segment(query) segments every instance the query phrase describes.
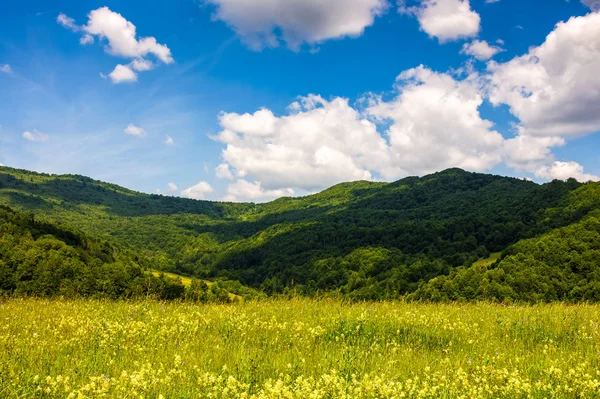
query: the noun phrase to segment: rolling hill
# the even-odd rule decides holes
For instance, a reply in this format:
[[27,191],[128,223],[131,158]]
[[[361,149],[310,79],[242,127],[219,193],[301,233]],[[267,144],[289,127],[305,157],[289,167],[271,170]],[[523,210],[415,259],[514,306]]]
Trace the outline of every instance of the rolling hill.
[[[32,212],[43,221],[73,227],[93,237],[111,240],[138,252],[152,268],[207,279],[220,279],[274,294],[289,292],[311,295],[326,291],[356,299],[390,299],[408,296],[415,299],[445,300],[488,298],[498,300],[512,299],[533,301],[594,299],[591,286],[583,284],[597,277],[595,213],[600,207],[600,185],[596,183],[581,184],[574,180],[553,182],[541,185],[519,179],[473,173],[452,169],[419,178],[411,177],[392,183],[353,182],[340,184],[315,195],[299,198],[282,198],[266,204],[240,204],[213,202],[144,194],[77,175],[48,175],[2,167],[0,171],[0,203],[17,210]],[[551,242],[561,255],[551,262],[537,248],[538,241]],[[573,245],[585,261],[566,273]],[[538,279],[540,273],[550,277],[545,286],[527,284],[527,278]],[[503,252],[496,262],[476,262],[490,256],[491,252]],[[537,271],[531,274],[521,273],[523,268]],[[489,282],[495,289],[481,288]],[[546,267],[557,271],[548,275]]]

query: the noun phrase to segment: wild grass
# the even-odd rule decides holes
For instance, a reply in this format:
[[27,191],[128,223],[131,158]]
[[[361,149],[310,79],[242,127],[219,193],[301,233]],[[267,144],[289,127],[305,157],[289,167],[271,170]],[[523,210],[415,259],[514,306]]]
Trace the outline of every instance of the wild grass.
[[229,305],[196,305],[183,303],[40,300],[5,300],[0,306],[0,398],[403,398],[600,398],[600,306],[583,304],[575,306],[557,304],[522,307],[485,304],[427,304],[381,303],[346,304],[334,301],[298,299],[283,301],[238,303]]

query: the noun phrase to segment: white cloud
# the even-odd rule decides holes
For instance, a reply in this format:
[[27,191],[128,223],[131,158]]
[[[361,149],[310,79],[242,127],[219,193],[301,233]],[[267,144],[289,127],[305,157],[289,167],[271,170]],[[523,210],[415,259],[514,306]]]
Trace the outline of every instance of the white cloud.
[[93,44],[95,41],[93,36],[89,34],[84,34],[80,39],[80,44],[83,45]]
[[215,170],[216,177],[221,179],[232,180],[234,178],[229,168],[229,164],[220,164]]
[[471,9],[469,0],[420,0],[419,6],[405,7],[405,0],[399,0],[399,11],[406,14],[415,15],[419,22],[421,29],[431,37],[436,37],[441,42],[456,40],[477,36],[480,30],[480,23],[481,19],[478,13]]
[[146,71],[150,70],[154,68],[154,64],[150,61],[140,58],[131,62],[130,66],[134,69],[138,71]]
[[241,179],[238,180],[238,181],[228,186],[227,193],[224,200],[228,202],[251,201],[265,201],[284,196],[294,196],[294,190],[290,188],[282,189],[267,190],[262,187],[260,182],[254,182],[254,183]]
[[139,137],[144,137],[148,134],[147,133],[143,128],[138,127],[133,124],[130,124],[124,129],[124,133],[134,136]]
[[528,53],[505,63],[492,62],[488,63],[490,99],[493,104],[509,104],[511,113],[520,119],[519,131],[521,135],[550,136],[571,137],[600,131],[600,73],[600,13],[591,13],[585,16],[572,18],[568,21],[559,23],[541,46],[531,48]]
[[404,72],[398,77],[397,88],[399,95],[391,101],[376,100],[367,110],[370,115],[391,122],[388,132],[393,167],[388,174],[382,169],[382,174],[388,178],[411,174],[421,174],[436,171],[450,167],[458,167],[475,171],[487,170],[499,163],[502,157],[503,138],[498,132],[494,131],[492,122],[482,119],[477,110],[484,101],[478,86],[476,75],[462,81],[456,81],[451,75],[434,72],[422,66]]
[[108,53],[113,55],[130,58],[141,58],[151,53],[163,62],[168,64],[173,62],[170,50],[166,45],[159,44],[154,37],[145,37],[137,39],[136,26],[125,18],[120,14],[112,11],[107,7],[102,7],[92,11],[88,15],[88,23],[80,28],[87,33],[107,40],[108,44],[105,49]]
[[23,138],[29,141],[36,142],[45,142],[49,140],[49,135],[44,133],[42,133],[34,129],[35,130],[29,131],[25,131],[22,135]]
[[134,59],[129,65],[118,65],[113,72],[109,75],[114,83],[133,82],[137,80],[137,76],[133,70],[140,71],[146,71],[154,68],[155,64],[143,58],[151,54],[166,65],[174,62],[170,49],[165,44],[159,44],[155,37],[137,37],[136,26],[118,13],[112,11],[107,7],[102,7],[91,11],[88,15],[87,24],[80,26],[76,24],[75,20],[62,13],[57,17],[57,22],[66,28],[76,32],[82,32],[83,36],[79,39],[81,45],[93,44],[95,41],[94,37],[98,37],[100,41],[106,40],[105,51],[109,54],[120,57]]
[[383,161],[386,151],[386,141],[377,133],[375,125],[361,117],[358,112],[349,105],[346,99],[338,98],[328,101],[318,96],[309,96],[301,99],[298,111],[293,111],[290,115],[277,118],[268,110],[260,110],[252,115],[248,114],[222,113],[219,121],[224,130],[215,138],[227,145],[222,154],[226,166],[221,165],[218,169],[226,177],[230,177],[224,171],[233,168],[235,175],[242,178],[249,177],[253,180],[261,182],[262,186],[268,190],[291,187],[298,187],[306,189],[321,188],[334,184],[340,181],[369,179],[373,177],[367,168],[374,168]]
[[584,173],[584,168],[576,162],[554,162],[552,165],[541,168],[535,172],[536,176],[546,179],[553,179],[566,180],[570,178],[574,178],[581,182],[596,181],[600,181],[600,177],[593,175]]
[[498,53],[505,50],[497,46],[490,45],[485,41],[475,40],[470,43],[465,43],[462,48],[461,53],[467,55],[472,56],[481,61],[485,61],[488,60]]
[[76,32],[80,30],[80,28],[75,22],[75,20],[62,13],[60,13],[57,18],[57,22],[64,27],[73,31]]
[[600,11],[600,0],[581,0],[582,3],[588,7],[593,11]]
[[170,182],[172,183],[168,183],[168,186],[169,190],[173,192],[178,190],[178,186],[174,183]]
[[114,84],[124,83],[137,82],[137,74],[129,67],[125,65],[118,64],[112,72],[108,75]]
[[[543,179],[558,176],[556,161],[552,153],[552,148],[564,145],[567,140],[558,136],[534,136],[521,134],[507,140],[494,129],[493,123],[480,117],[479,108],[483,103],[485,92],[482,86],[487,81],[474,71],[466,78],[460,81],[448,73],[439,73],[422,66],[401,72],[395,86],[396,96],[389,100],[372,94],[361,101],[365,106],[359,109],[351,106],[345,98],[326,100],[316,95],[309,95],[290,105],[285,116],[277,116],[267,109],[261,109],[252,114],[220,113],[220,123],[223,129],[215,138],[225,144],[222,154],[223,163],[214,170],[218,178],[237,181],[229,185],[227,200],[256,200],[319,190],[343,181],[384,179],[393,180],[409,175],[421,175],[457,166],[472,171],[487,171],[501,163],[515,169],[532,173]],[[582,169],[561,167],[563,174],[573,173],[574,177],[581,179],[589,177]]]
[[304,43],[313,44],[322,42],[329,39],[360,36],[366,28],[374,23],[375,18],[383,14],[389,6],[388,0],[354,0],[332,1],[298,0],[204,0],[204,2],[215,5],[216,9],[214,17],[227,23],[240,35],[243,41],[253,49],[259,50],[265,47],[277,47],[282,39],[289,48],[296,50]]
[[172,137],[168,135],[166,137],[165,144],[168,145],[174,145],[174,141]]
[[197,199],[202,200],[200,199],[205,199],[206,195],[215,191],[210,185],[210,184],[202,180],[201,182],[180,192],[181,195],[188,198]]
[[7,73],[11,73],[12,71],[12,69],[10,65],[8,64],[3,64],[5,65],[0,65],[0,72]]
[[485,2],[488,4],[496,3],[500,1],[501,0],[486,0]]

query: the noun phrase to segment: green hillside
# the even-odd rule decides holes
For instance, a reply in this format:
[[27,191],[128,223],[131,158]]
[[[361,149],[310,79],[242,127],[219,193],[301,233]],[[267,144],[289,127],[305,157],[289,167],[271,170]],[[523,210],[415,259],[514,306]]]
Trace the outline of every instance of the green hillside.
[[[589,244],[587,234],[593,231],[590,213],[600,208],[600,184],[556,181],[542,185],[518,179],[474,173],[453,169],[420,178],[411,177],[392,183],[357,182],[340,184],[318,194],[300,198],[282,198],[266,204],[235,204],[193,200],[140,193],[80,176],[46,175],[0,167],[0,202],[15,209],[33,212],[42,220],[75,228],[91,236],[115,241],[136,251],[152,268],[212,280],[228,280],[272,294],[291,292],[310,295],[326,291],[357,299],[390,299],[412,294],[413,298],[439,299],[478,298],[541,300],[590,298],[590,294],[575,294],[571,282],[597,278],[594,273],[574,271],[576,276],[559,273],[551,279],[570,281],[565,289],[533,288],[534,292],[522,293],[522,285],[498,284],[512,289],[515,293],[492,295],[479,289],[453,288],[451,293],[432,287],[443,279],[445,286],[458,281],[456,276],[467,271],[491,273],[500,266],[509,274],[520,272],[521,256],[539,257],[530,244],[546,237],[564,241],[561,231],[573,229],[570,239]],[[499,262],[476,262],[504,250]],[[565,257],[547,267],[564,267]],[[518,278],[535,278],[536,273]],[[589,292],[588,286],[576,292]],[[508,262],[518,265],[508,269]]]
[[144,261],[135,252],[104,240],[96,240],[75,231],[37,220],[32,214],[17,212],[8,207],[0,206],[0,294],[14,293],[18,295],[48,297],[57,296],[73,297],[77,296],[110,298],[112,299],[145,296],[167,299],[182,297],[185,289],[179,280],[169,278],[149,276],[144,271]]

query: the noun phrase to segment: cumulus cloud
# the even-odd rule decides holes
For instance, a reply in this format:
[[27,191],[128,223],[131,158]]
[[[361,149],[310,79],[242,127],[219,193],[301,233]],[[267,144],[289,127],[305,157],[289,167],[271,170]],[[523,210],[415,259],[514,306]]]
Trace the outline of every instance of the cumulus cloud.
[[465,54],[473,57],[481,61],[485,61],[488,60],[498,53],[505,50],[497,46],[490,45],[485,41],[474,40],[470,43],[465,43],[462,48],[461,54]]
[[22,137],[26,140],[33,142],[45,142],[49,140],[49,135],[44,133],[42,133],[34,129],[31,131],[25,131],[22,135]]
[[553,179],[566,180],[570,178],[574,178],[581,182],[596,181],[600,181],[599,177],[589,174],[584,173],[584,168],[576,162],[554,162],[552,165],[543,167],[536,171],[536,176],[547,179]]
[[219,166],[218,172],[227,177],[225,170],[233,169],[237,177],[244,178],[249,177],[258,182],[268,190],[292,187],[298,187],[306,189],[321,188],[341,181],[371,179],[372,175],[366,168],[376,168],[382,161],[382,154],[386,153],[386,142],[377,132],[376,125],[361,117],[358,111],[350,106],[347,99],[338,98],[328,101],[318,96],[303,97],[295,106],[299,109],[286,116],[276,117],[268,110],[260,110],[253,114],[221,113],[220,122],[223,129],[215,139],[227,144],[221,155],[226,164]]
[[249,47],[255,50],[259,50],[265,47],[275,47],[279,45],[281,40],[285,41],[288,47],[297,51],[303,43],[313,44],[336,38],[361,36],[366,28],[374,23],[375,18],[383,14],[389,6],[388,0],[355,0],[333,1],[295,0],[204,0],[204,2],[216,6],[214,18],[225,22],[235,30]]
[[137,82],[137,75],[129,66],[118,64],[112,72],[108,75],[112,82],[116,84],[123,83]]
[[471,9],[469,0],[419,0],[419,6],[406,7],[405,0],[399,0],[399,11],[402,13],[416,16],[420,25],[421,29],[431,37],[436,37],[441,43],[445,42],[477,36],[480,30],[480,25],[481,19],[478,13]]
[[600,33],[600,13],[591,13],[585,16],[572,18],[565,22],[559,23],[540,46],[531,48],[527,54],[515,58],[505,63],[497,63],[492,61],[488,64],[489,76],[489,98],[493,104],[508,104],[510,110],[520,121],[519,130],[521,135],[571,137],[600,131],[600,95]]
[[174,145],[174,141],[172,137],[168,135],[166,137],[165,144],[168,145]]
[[221,164],[215,169],[215,173],[216,177],[220,179],[233,180],[233,176],[229,168],[229,164]]
[[475,72],[460,81],[449,73],[440,73],[421,66],[403,72],[398,76],[394,89],[396,94],[390,99],[374,95],[367,96],[356,106],[351,106],[347,99],[337,97],[328,100],[316,95],[303,97],[289,106],[286,115],[277,116],[267,109],[261,109],[252,114],[222,113],[219,118],[222,131],[214,138],[226,144],[222,154],[223,163],[215,169],[217,178],[229,180],[237,179],[227,190],[227,200],[261,200],[294,193],[305,193],[325,188],[341,181],[364,180],[393,180],[409,175],[421,175],[453,167],[476,171],[487,171],[501,163],[517,170],[531,173],[542,179],[561,178],[571,173],[573,177],[586,180],[594,177],[568,163],[557,163],[551,149],[565,144],[567,140],[558,136],[533,136],[519,133],[516,137],[506,139],[494,129],[493,123],[481,117],[479,110],[485,98],[484,78]]
[[84,33],[80,39],[80,45],[94,44],[95,37],[106,43],[105,51],[109,54],[134,60],[128,65],[119,64],[109,76],[114,83],[137,81],[137,76],[133,70],[140,71],[146,71],[154,68],[154,64],[143,57],[151,55],[163,63],[169,64],[174,62],[170,49],[166,45],[158,43],[155,37],[137,37],[136,26],[121,15],[111,10],[107,7],[102,7],[91,11],[88,15],[88,20],[86,24],[81,26],[77,25],[74,19],[69,17],[62,13],[57,18],[57,22],[64,27],[73,31]]
[[228,186],[227,193],[224,200],[228,202],[249,201],[264,201],[285,196],[294,196],[294,190],[290,188],[269,190],[263,188],[260,182],[250,182],[246,180],[240,179],[238,181]]
[[142,137],[146,137],[147,133],[143,128],[138,127],[133,124],[129,124],[124,130],[124,133],[130,135],[142,138]]
[[12,71],[12,69],[10,65],[8,64],[3,64],[5,65],[0,65],[0,72],[7,73],[11,73]]
[[210,185],[210,184],[204,181],[202,181],[197,184],[186,189],[180,192],[181,196],[189,198],[201,200],[206,198],[206,195],[214,192],[214,190]]
[[173,192],[178,190],[178,186],[174,183],[170,182],[172,183],[168,183],[168,186],[169,190]]
[[367,110],[368,114],[391,123],[387,133],[390,142],[391,166],[380,171],[385,178],[393,178],[409,174],[420,174],[432,172],[451,167],[458,167],[475,171],[484,171],[494,166],[501,161],[503,137],[493,129],[493,123],[481,118],[478,109],[483,102],[483,97],[479,91],[477,78],[458,81],[448,74],[434,72],[427,68],[421,66],[404,72],[398,77],[396,88],[399,94],[396,98],[390,101],[376,100]]

